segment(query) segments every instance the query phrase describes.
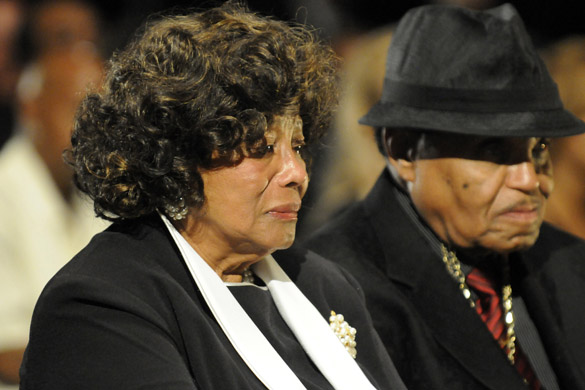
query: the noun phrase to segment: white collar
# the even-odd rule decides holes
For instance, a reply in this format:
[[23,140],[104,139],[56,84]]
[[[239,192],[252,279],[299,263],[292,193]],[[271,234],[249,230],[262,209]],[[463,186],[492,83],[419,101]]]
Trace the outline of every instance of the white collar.
[[[186,263],[197,286],[218,323],[238,353],[251,370],[268,389],[305,389],[302,383],[269,342],[243,309],[220,278],[162,214],[161,216],[164,222]],[[324,318],[288,277],[272,257],[268,256],[252,266],[254,271],[266,284],[281,315],[315,365],[336,390],[375,389],[354,360],[347,352]]]

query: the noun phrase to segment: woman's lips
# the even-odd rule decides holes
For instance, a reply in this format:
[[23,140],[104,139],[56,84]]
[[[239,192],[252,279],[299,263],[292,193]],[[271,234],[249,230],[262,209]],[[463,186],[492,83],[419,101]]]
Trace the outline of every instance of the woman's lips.
[[298,220],[298,212],[301,206],[301,205],[296,203],[294,204],[288,204],[275,207],[269,210],[268,214],[276,218],[283,220]]

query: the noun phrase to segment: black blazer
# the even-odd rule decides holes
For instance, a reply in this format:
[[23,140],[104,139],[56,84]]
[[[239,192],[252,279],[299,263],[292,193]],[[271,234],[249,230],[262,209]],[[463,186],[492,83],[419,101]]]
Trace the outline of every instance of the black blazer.
[[[41,296],[34,311],[29,343],[21,370],[22,381],[21,390],[57,389],[162,389],[261,389],[265,388],[240,358],[209,311],[175,245],[159,217],[139,221],[115,224],[99,235],[50,281]],[[402,389],[400,380],[373,326],[363,302],[363,295],[356,282],[344,271],[335,265],[313,254],[287,252],[278,258],[281,266],[328,320],[332,309],[344,314],[348,322],[357,329],[357,361],[378,389]],[[314,367],[279,315],[271,298],[245,303],[270,318],[258,325],[275,348],[296,373],[308,389],[327,389],[331,387]],[[253,287],[236,287],[245,289],[253,294],[260,290]]]
[[[495,342],[480,318],[469,306],[436,253],[397,201],[389,173],[385,169],[367,198],[355,204],[312,236],[305,245],[312,250],[342,265],[362,284],[373,322],[408,389],[480,389],[509,390],[526,388]],[[513,287],[514,293],[521,295],[537,328],[561,388],[569,390],[585,389],[585,245],[583,241],[545,224],[542,228],[540,237],[532,249],[520,255],[520,275]]]

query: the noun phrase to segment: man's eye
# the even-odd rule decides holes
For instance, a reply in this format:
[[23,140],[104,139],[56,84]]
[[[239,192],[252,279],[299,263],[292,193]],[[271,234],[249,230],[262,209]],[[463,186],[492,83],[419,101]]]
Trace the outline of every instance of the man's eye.
[[481,149],[485,160],[500,164],[505,163],[506,159],[508,159],[510,155],[510,152],[506,146],[499,142],[490,142],[483,144]]
[[532,153],[535,158],[539,158],[545,156],[549,150],[550,146],[550,142],[546,139],[542,139],[537,142],[537,143],[534,148],[533,147]]
[[536,151],[541,153],[549,150],[549,141],[547,140],[540,140],[537,144],[535,148]]
[[533,162],[539,171],[544,167],[550,162],[550,155],[549,151],[550,147],[550,141],[547,139],[540,139],[536,144],[532,150],[532,156]]

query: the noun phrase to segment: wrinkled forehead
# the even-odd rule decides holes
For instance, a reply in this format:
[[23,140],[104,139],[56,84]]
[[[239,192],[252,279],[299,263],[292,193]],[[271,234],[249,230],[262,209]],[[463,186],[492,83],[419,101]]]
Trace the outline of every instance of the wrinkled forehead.
[[302,131],[302,119],[298,113],[292,113],[288,114],[277,115],[273,116],[269,124],[268,132],[281,130],[285,129],[289,129],[295,131]]
[[297,103],[284,106],[280,112],[269,117],[268,127],[266,133],[268,134],[285,131],[296,133],[302,133],[303,129],[303,122],[300,113],[300,107]]

